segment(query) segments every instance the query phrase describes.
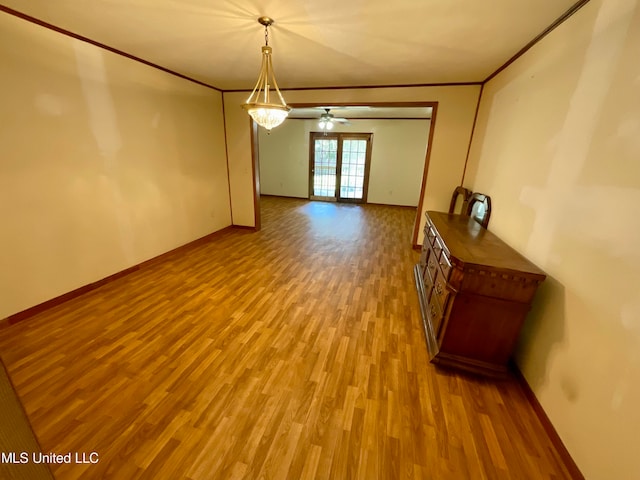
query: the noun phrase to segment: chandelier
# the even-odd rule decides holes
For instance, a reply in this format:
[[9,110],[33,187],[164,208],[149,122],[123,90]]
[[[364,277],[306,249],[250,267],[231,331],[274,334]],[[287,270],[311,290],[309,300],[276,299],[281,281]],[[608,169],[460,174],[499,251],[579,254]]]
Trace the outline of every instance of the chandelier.
[[[268,131],[280,125],[286,118],[290,109],[286,104],[279,89],[274,75],[272,63],[272,49],[268,43],[268,27],[274,23],[274,20],[268,17],[259,17],[258,22],[265,27],[265,46],[262,47],[262,64],[257,82],[252,92],[243,107],[249,114],[257,124],[263,127]],[[275,90],[275,94],[273,102],[271,96],[272,90]]]

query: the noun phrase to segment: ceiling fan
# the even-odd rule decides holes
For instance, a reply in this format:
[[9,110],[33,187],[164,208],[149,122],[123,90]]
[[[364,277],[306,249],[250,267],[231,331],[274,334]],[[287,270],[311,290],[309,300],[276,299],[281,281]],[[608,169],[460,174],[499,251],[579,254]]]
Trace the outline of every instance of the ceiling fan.
[[330,113],[331,108],[324,108],[325,112],[321,116],[319,121],[318,126],[325,131],[333,129],[335,123],[349,124],[349,122],[346,118],[342,118],[336,117]]

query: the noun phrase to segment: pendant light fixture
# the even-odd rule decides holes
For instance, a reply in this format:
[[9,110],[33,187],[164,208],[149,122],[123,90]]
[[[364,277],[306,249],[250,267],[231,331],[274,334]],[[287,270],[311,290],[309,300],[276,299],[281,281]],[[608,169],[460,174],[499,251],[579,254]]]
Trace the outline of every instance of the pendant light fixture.
[[[279,89],[274,75],[271,56],[272,50],[268,43],[268,27],[274,23],[274,20],[268,17],[259,17],[258,22],[265,27],[265,46],[262,47],[262,61],[261,68],[257,82],[252,92],[243,107],[256,122],[268,131],[280,125],[286,118],[290,109],[286,104]],[[276,92],[272,101],[272,91]]]

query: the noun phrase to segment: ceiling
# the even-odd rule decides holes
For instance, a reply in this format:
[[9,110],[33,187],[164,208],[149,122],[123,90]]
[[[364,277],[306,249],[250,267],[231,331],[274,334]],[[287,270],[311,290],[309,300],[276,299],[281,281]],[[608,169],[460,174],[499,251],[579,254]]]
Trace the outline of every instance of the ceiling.
[[280,88],[387,85],[481,82],[550,25],[574,4],[576,0],[347,0],[93,0],[0,0],[0,4],[45,22],[223,90],[251,89],[256,80],[260,64],[260,49],[264,42],[264,28],[256,22],[259,16],[268,15],[276,21],[270,30],[274,67]]

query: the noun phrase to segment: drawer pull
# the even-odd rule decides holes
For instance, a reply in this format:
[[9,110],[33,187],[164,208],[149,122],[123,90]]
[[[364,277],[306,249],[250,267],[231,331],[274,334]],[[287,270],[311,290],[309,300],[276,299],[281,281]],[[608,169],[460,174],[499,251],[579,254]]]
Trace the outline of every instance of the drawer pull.
[[439,282],[437,285],[436,283],[435,289],[437,293],[437,294],[441,296],[443,293],[442,285]]

